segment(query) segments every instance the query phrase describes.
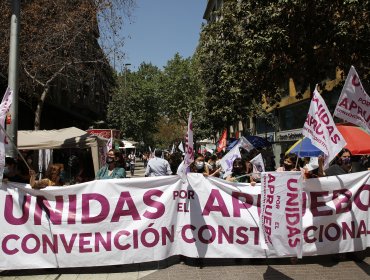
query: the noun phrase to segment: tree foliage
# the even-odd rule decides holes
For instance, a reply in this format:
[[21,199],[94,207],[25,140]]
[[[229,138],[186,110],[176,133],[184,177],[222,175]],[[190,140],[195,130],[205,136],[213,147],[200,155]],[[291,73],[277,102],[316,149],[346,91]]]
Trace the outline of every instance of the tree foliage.
[[210,114],[210,121],[219,129],[236,119],[244,119],[255,104],[260,104],[263,94],[271,104],[277,101],[286,93],[288,78],[293,78],[300,93],[329,77],[335,72],[335,67],[339,66],[347,73],[351,64],[355,66],[365,84],[369,82],[370,76],[370,55],[368,49],[370,30],[369,9],[370,1],[350,0],[333,1],[315,0],[280,0],[276,1],[237,1],[225,1],[223,8],[219,13],[220,19],[203,27],[197,53],[200,63],[200,75],[205,88],[208,102],[207,107]]
[[158,83],[161,73],[159,69],[151,64],[142,63],[137,72],[131,72],[127,71],[118,77],[118,85],[108,106],[108,120],[111,127],[120,129],[126,138],[131,138],[137,141],[142,141],[148,145],[153,145],[153,135],[157,130],[156,125],[159,119],[160,113],[160,100],[158,92]]
[[[78,1],[62,0],[58,1],[38,0],[22,1],[21,11],[20,52],[20,96],[31,96],[31,100],[37,99],[37,106],[35,110],[35,129],[40,128],[40,118],[43,106],[50,93],[57,90],[67,95],[62,98],[68,99],[83,98],[89,95],[87,89],[91,92],[107,92],[113,83],[113,73],[104,51],[110,53],[108,49],[102,49],[98,42],[99,38],[103,41],[111,42],[112,34],[116,33],[116,28],[123,20],[118,16],[105,16],[114,8],[118,8],[122,11],[129,8],[134,0],[88,0]],[[2,13],[0,17],[0,26],[2,42],[0,49],[0,71],[2,77],[6,77],[9,50],[10,6],[8,1],[1,1],[0,6]],[[99,23],[103,28],[99,29]]]

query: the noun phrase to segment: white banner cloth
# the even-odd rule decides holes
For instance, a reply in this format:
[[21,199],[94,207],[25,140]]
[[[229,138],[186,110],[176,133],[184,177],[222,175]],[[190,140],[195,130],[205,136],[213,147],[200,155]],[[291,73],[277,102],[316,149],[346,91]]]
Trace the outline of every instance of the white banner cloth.
[[346,142],[341,134],[337,128],[327,107],[323,99],[317,90],[317,88],[315,88],[308,113],[302,132],[303,135],[311,139],[312,144],[321,150],[325,154],[324,165],[324,169],[328,168],[330,163],[346,144]]
[[278,256],[295,256],[302,257],[302,190],[299,181],[301,178],[301,172],[268,172],[262,173],[261,184],[261,193],[260,237],[262,249],[274,249]]
[[357,125],[365,129],[370,134],[370,98],[363,87],[355,68],[351,66],[336,107],[334,113],[335,116],[349,122]]
[[[1,230],[0,241],[1,246],[0,270],[40,268],[102,266],[157,261],[178,254],[190,257],[221,258],[254,258],[277,257],[275,250],[264,251],[261,247],[259,236],[259,221],[261,194],[259,185],[253,187],[248,184],[228,182],[217,178],[205,177],[200,174],[189,173],[185,182],[178,176],[100,180],[63,187],[51,187],[41,190],[34,190],[25,185],[13,183],[3,184],[0,190],[0,226]],[[303,247],[303,256],[319,255],[362,250],[370,245],[369,225],[370,171],[308,180],[302,183]]]

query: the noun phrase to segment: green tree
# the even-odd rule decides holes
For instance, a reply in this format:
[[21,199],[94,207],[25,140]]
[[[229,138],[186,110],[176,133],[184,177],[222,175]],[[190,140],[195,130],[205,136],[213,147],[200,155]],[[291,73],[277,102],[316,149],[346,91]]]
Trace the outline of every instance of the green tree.
[[175,125],[186,126],[188,121],[189,113],[193,111],[193,119],[194,133],[199,137],[204,137],[209,135],[211,129],[210,125],[206,123],[205,96],[197,72],[197,62],[195,58],[183,58],[177,52],[173,58],[169,60],[164,68],[160,86],[160,92],[162,103],[162,108],[161,112],[166,116],[168,120]]
[[142,141],[147,145],[154,145],[153,135],[157,130],[157,122],[160,121],[160,98],[158,92],[158,84],[161,74],[159,68],[150,64],[142,63],[137,72],[127,72],[122,75],[118,76],[118,85],[108,106],[108,122],[112,128],[118,128],[123,132],[124,137],[131,138],[137,141]]
[[300,93],[329,77],[335,70],[337,65],[347,72],[351,64],[355,66],[365,84],[369,83],[370,75],[370,63],[369,44],[370,38],[369,1],[349,0],[334,1],[314,0],[279,0],[277,1],[237,1],[225,1],[219,20],[209,24],[203,28],[197,54],[200,64],[200,74],[207,96],[207,108],[210,113],[210,122],[218,129],[230,124],[233,120],[243,118],[250,111],[258,108],[264,95],[271,105],[280,99],[286,91],[288,79],[293,78]]

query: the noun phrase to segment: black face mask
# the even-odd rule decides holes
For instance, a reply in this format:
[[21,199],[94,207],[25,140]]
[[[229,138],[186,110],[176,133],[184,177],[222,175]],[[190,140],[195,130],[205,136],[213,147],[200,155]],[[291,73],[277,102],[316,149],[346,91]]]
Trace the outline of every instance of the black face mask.
[[110,157],[107,157],[106,159],[106,163],[109,164],[116,162],[115,161],[115,159]]
[[289,164],[284,164],[284,166],[285,170],[289,171],[293,169],[295,167],[293,165]]

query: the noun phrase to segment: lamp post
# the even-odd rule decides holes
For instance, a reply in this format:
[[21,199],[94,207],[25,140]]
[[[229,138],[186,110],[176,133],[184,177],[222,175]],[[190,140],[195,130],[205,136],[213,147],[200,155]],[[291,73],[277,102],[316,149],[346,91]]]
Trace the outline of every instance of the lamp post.
[[[12,13],[11,17],[10,34],[9,57],[8,85],[13,92],[13,100],[10,109],[11,123],[7,127],[7,133],[15,145],[17,145],[18,118],[18,100],[19,78],[19,41],[20,19],[20,0],[11,0],[11,7]],[[17,154],[16,148],[9,144],[9,156],[16,158]]]

